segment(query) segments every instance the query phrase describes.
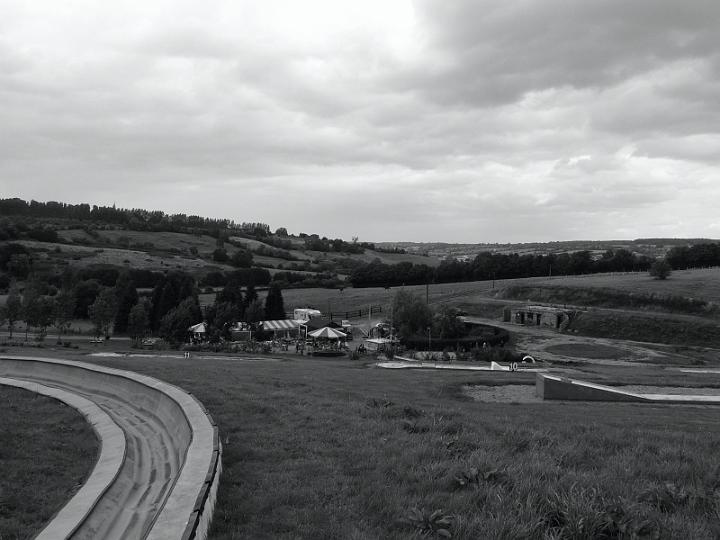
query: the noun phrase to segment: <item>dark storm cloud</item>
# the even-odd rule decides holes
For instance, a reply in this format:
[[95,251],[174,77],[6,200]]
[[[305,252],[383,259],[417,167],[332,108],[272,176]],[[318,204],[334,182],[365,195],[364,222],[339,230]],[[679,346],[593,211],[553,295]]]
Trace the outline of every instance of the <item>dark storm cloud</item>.
[[431,95],[443,101],[485,105],[514,102],[527,92],[566,86],[577,88],[605,88],[669,62],[706,56],[720,48],[720,35],[717,31],[720,15],[717,4],[710,1],[677,2],[673,0],[627,2],[619,0],[600,2],[576,2],[568,0],[524,1],[514,2],[461,1],[451,2],[419,1],[421,15],[431,29],[428,39],[440,61],[417,71],[416,80]]

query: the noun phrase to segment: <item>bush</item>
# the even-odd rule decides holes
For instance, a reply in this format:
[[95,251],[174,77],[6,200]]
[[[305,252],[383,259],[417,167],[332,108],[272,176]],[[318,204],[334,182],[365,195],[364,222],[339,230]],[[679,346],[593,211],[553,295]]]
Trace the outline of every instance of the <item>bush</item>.
[[664,259],[658,260],[651,265],[649,272],[650,276],[654,277],[654,278],[659,280],[663,280],[670,276],[672,269],[669,263]]
[[221,248],[219,248],[214,250],[212,255],[212,259],[217,262],[224,263],[228,261],[229,257],[225,249]]

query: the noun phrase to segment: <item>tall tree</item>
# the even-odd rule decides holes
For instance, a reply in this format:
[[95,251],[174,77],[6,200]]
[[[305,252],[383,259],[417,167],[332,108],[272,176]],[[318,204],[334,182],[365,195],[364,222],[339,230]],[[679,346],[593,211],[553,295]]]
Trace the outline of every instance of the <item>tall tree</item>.
[[258,299],[257,291],[255,289],[254,283],[250,282],[246,285],[245,300],[245,304],[248,305]]
[[72,291],[66,290],[61,290],[56,296],[54,300],[54,306],[53,313],[54,325],[58,332],[58,343],[61,339],[61,336],[68,330],[75,311],[76,300]]
[[189,327],[199,322],[201,315],[201,311],[197,302],[194,298],[189,297],[184,300],[176,307],[172,309],[162,318],[159,331],[162,338],[174,343],[182,343],[187,337]]
[[273,283],[269,288],[265,303],[265,320],[277,320],[285,318],[285,311],[281,288],[276,284]]
[[39,317],[40,301],[40,284],[36,281],[27,283],[22,296],[22,317],[25,323],[25,341],[28,341],[28,332],[29,326],[35,326]]
[[9,334],[9,339],[12,339],[13,332],[16,322],[22,319],[22,300],[16,287],[11,287],[5,306],[5,316],[7,323]]
[[402,290],[397,292],[393,300],[392,311],[393,324],[399,331],[401,337],[408,338],[426,332],[426,329],[432,325],[432,320],[433,316],[431,310],[421,298],[407,291]]
[[253,323],[262,320],[264,313],[263,305],[260,301],[256,299],[248,304],[246,308],[244,317],[246,322]]
[[117,300],[117,309],[114,324],[114,332],[119,333],[124,333],[127,331],[129,314],[133,306],[138,303],[138,296],[136,287],[128,272],[123,272],[119,277],[115,286],[115,292]]
[[214,305],[212,312],[213,318],[212,323],[208,322],[210,324],[226,339],[230,339],[230,329],[235,322],[239,319],[239,314],[237,306],[229,302],[222,302]]
[[96,336],[109,336],[110,332],[110,327],[114,319],[117,308],[117,300],[113,288],[105,288],[100,293],[95,301],[90,307],[88,311],[91,320],[95,326]]
[[99,282],[94,279],[80,281],[74,288],[74,294],[76,298],[75,318],[86,319],[89,317],[88,309],[95,301],[101,289]]
[[145,336],[149,328],[149,320],[148,307],[145,302],[138,302],[132,307],[128,316],[128,322],[126,330],[132,339],[137,342],[140,339]]

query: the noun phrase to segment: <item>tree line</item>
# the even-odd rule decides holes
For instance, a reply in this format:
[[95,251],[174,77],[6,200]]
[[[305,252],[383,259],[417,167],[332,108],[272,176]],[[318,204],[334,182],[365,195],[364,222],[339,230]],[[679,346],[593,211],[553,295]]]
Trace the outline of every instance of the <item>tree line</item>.
[[703,267],[720,266],[720,243],[709,242],[705,243],[695,244],[691,246],[678,246],[671,249],[666,256],[667,261],[673,269],[682,269]]
[[423,284],[432,282],[441,283],[503,279],[557,275],[572,275],[607,272],[647,271],[653,262],[651,258],[633,253],[625,249],[607,250],[600,258],[593,258],[590,251],[544,255],[524,254],[501,254],[489,252],[479,253],[472,261],[445,260],[436,269],[424,264],[414,264],[407,262],[389,265],[377,260],[359,266],[353,270],[349,279],[354,287],[390,286]]
[[179,271],[160,274],[150,294],[144,298],[138,294],[137,285],[129,271],[121,271],[113,282],[111,272],[96,275],[89,279],[81,279],[82,272],[68,272],[63,275],[58,289],[35,277],[27,281],[22,294],[16,285],[11,286],[6,303],[0,307],[0,326],[7,325],[11,340],[18,322],[25,322],[26,339],[28,326],[36,329],[42,339],[50,327],[56,328],[58,341],[67,333],[73,319],[89,319],[93,324],[96,336],[109,336],[111,332],[127,335],[137,341],[151,333],[159,336],[172,343],[181,343],[186,340],[188,327],[205,320],[208,324],[208,334],[212,339],[229,338],[230,327],[241,321],[252,323],[264,319],[285,319],[281,288],[276,284],[271,285],[264,305],[259,301],[251,271],[242,270],[229,274],[225,287],[216,296],[215,302],[203,312],[199,303],[197,285],[192,275]]
[[185,214],[167,214],[163,211],[135,208],[129,209],[106,206],[90,205],[86,203],[74,204],[53,201],[43,202],[32,200],[28,202],[18,198],[0,199],[0,216],[23,216],[39,218],[50,218],[80,221],[94,221],[118,225],[130,230],[164,232],[204,233],[217,237],[220,231],[228,229],[238,234],[263,237],[270,235],[270,226],[264,223],[252,222],[239,224],[227,219],[217,219]]

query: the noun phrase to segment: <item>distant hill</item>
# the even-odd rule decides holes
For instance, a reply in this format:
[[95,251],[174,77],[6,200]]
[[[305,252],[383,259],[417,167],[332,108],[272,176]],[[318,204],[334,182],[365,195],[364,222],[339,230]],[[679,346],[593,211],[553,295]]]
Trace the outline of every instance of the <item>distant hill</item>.
[[[200,282],[211,285],[222,282],[220,275],[238,268],[259,267],[285,286],[345,286],[346,278],[369,263],[388,265],[405,264],[402,273],[415,271],[417,280],[439,267],[442,261],[472,261],[479,253],[488,252],[498,255],[541,255],[588,252],[591,258],[600,258],[607,250],[626,250],[637,256],[655,258],[664,256],[669,250],[709,242],[705,239],[650,238],[646,239],[503,244],[480,243],[473,244],[397,242],[360,242],[355,238],[349,241],[312,234],[289,234],[283,226],[272,231],[268,224],[256,222],[242,222],[182,214],[167,214],[162,211],[52,202],[27,201],[14,198],[0,200],[0,273],[19,278],[31,268],[35,273],[57,274],[65,268],[113,267],[155,272],[165,272],[176,269],[192,273]],[[9,243],[17,247],[5,248]]]
[[479,253],[488,251],[493,253],[506,254],[514,253],[535,255],[569,253],[586,250],[600,254],[608,250],[625,249],[638,255],[643,255],[655,258],[662,257],[673,248],[720,241],[715,239],[697,238],[688,239],[678,238],[646,238],[630,240],[555,241],[543,243],[483,243],[471,244],[400,242],[378,242],[375,246],[385,249],[398,249],[409,253],[424,254],[430,257],[441,259],[464,258],[473,258]]

